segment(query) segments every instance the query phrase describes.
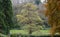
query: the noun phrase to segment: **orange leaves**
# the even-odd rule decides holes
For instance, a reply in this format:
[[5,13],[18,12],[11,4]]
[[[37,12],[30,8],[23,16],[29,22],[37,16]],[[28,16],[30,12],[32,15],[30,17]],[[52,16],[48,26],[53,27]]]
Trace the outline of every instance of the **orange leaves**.
[[45,10],[45,16],[48,16],[48,12],[49,11]]
[[43,5],[46,7],[49,5],[47,3]]
[[57,7],[60,11],[60,1],[58,1],[57,4],[58,7]]
[[53,36],[56,32],[56,30],[59,34],[60,32],[60,0],[47,0],[47,4],[45,4],[46,9],[45,14],[48,18],[49,23],[48,21],[49,25],[50,23],[51,29],[51,36]]

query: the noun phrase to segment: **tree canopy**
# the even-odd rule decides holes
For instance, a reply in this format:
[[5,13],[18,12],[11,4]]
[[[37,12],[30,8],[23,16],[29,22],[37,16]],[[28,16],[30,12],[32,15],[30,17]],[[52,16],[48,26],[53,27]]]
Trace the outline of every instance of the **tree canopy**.
[[[39,30],[43,28],[42,26],[41,28],[42,24],[43,21],[38,14],[38,8],[36,7],[37,6],[31,3],[27,3],[29,4],[24,4],[26,5],[22,6],[23,7],[20,12],[20,14],[16,15],[17,19],[17,21],[21,24],[19,25],[23,28],[21,29],[26,29],[30,31],[37,30],[35,29]],[[38,28],[38,26],[39,26],[39,27]]]

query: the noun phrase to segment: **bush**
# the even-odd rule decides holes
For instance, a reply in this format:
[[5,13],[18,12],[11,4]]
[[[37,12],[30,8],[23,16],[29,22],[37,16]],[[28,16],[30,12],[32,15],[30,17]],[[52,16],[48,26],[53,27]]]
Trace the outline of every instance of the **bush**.
[[0,33],[0,37],[6,37],[8,36]]

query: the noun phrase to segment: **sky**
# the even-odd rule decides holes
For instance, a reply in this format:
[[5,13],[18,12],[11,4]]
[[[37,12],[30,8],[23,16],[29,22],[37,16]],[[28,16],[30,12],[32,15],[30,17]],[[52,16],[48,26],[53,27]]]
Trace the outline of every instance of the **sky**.
[[[12,0],[12,3],[16,4],[17,2],[18,1],[16,0]],[[18,3],[22,3],[22,0],[18,0],[19,1],[21,2]],[[42,4],[45,0],[41,0]]]
[[45,0],[41,0],[42,4]]
[[[41,0],[42,4],[45,0]],[[23,0],[20,0],[20,3],[23,3],[21,1]]]

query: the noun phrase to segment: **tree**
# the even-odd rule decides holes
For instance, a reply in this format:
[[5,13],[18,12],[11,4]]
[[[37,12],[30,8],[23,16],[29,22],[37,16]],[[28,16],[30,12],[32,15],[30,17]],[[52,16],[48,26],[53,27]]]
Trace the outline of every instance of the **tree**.
[[[34,4],[30,3],[27,3],[29,4],[25,4],[23,7],[22,5],[23,9],[22,8],[20,14],[16,15],[17,19],[18,22],[19,20],[20,26],[21,27],[25,29],[29,30],[29,34],[30,34],[34,31],[32,30],[36,30],[36,27],[38,30],[38,25],[41,26],[42,26],[42,23],[43,21],[38,14],[38,9]],[[39,30],[40,30],[40,29],[39,28]]]
[[14,25],[13,22],[12,17],[13,19],[13,13],[12,8],[12,4],[10,0],[0,0],[0,23],[1,29],[0,27],[1,33],[8,34],[10,29],[12,29]]
[[48,23],[50,24],[51,28],[51,36],[53,37],[56,32],[57,34],[57,31],[60,35],[60,0],[47,0],[47,4],[45,4],[47,8],[46,13],[47,18],[48,16]]
[[35,4],[39,5],[40,2],[41,4],[41,0],[35,0]]

